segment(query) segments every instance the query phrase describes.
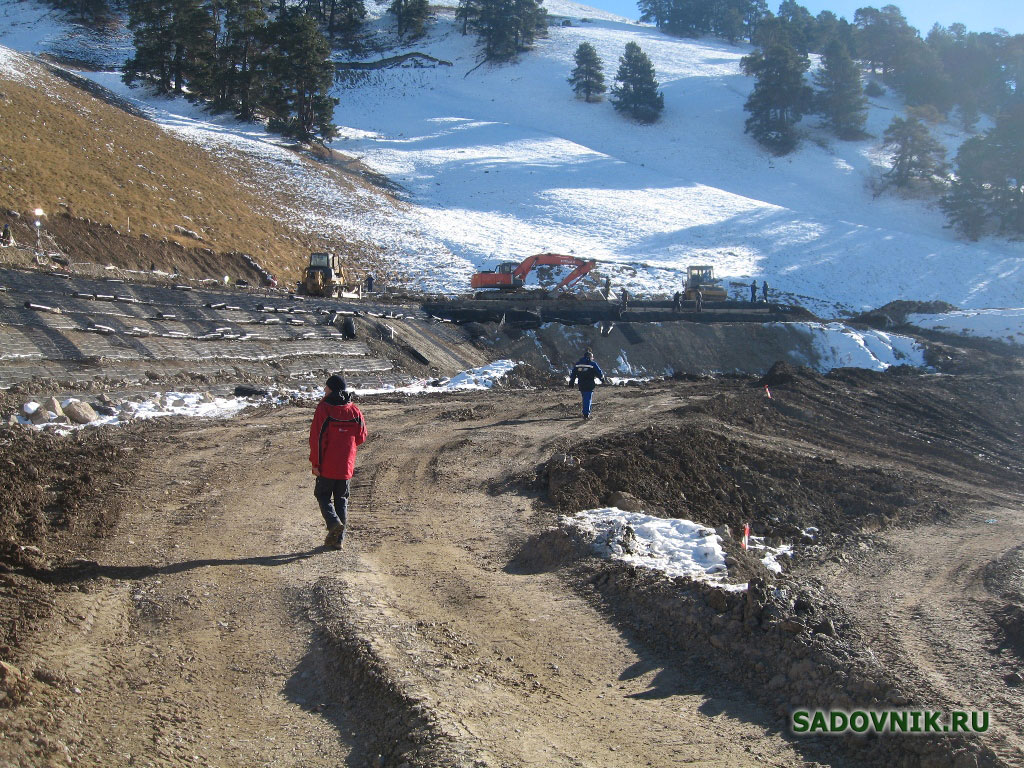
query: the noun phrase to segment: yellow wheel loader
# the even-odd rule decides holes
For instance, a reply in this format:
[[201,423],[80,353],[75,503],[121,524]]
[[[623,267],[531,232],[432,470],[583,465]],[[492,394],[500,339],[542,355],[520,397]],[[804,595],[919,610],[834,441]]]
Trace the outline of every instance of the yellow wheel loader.
[[361,294],[361,281],[357,279],[352,269],[343,265],[340,255],[324,252],[310,253],[309,264],[303,272],[303,279],[299,285],[299,293],[312,296],[335,297],[345,294]]

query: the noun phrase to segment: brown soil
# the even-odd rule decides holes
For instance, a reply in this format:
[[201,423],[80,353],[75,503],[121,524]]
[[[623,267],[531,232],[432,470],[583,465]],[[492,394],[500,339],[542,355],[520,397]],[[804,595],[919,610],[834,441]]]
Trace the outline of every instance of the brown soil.
[[[373,435],[362,450],[354,487],[349,541],[341,554],[318,549],[323,531],[304,466],[309,407],[288,407],[221,422],[173,423],[75,440],[18,436],[18,451],[47,453],[3,476],[20,516],[3,521],[19,545],[35,543],[41,551],[8,558],[3,591],[20,602],[19,631],[8,633],[7,707],[0,716],[12,765],[40,765],[70,757],[76,765],[418,765],[555,766],[868,764],[872,761],[838,741],[796,739],[762,690],[751,691],[713,671],[716,662],[687,662],[654,626],[618,625],[571,571],[520,565],[558,513],[603,503],[614,490],[632,493],[653,510],[719,525],[750,521],[758,531],[799,544],[788,579],[817,578],[807,594],[836,594],[849,613],[848,637],[864,642],[936,705],[991,710],[998,723],[983,743],[1011,765],[1024,737],[1012,714],[1021,696],[1003,680],[1020,662],[990,611],[1012,598],[1015,581],[982,579],[984,568],[1019,542],[1021,407],[1015,379],[840,372],[828,377],[776,368],[769,400],[759,380],[728,378],[598,390],[594,420],[581,422],[576,394],[557,388],[443,396],[371,398],[362,403]],[[53,535],[61,517],[41,494],[56,478],[29,476],[63,466],[81,504],[63,517],[105,521],[110,538]],[[547,461],[562,452],[583,460],[575,492],[547,496]],[[114,465],[131,497],[108,497]],[[791,535],[811,524],[820,527],[814,542]]]
[[[299,199],[304,191],[286,183],[281,170],[227,149],[214,153],[167,133],[106,89],[52,64],[25,56],[25,81],[0,80],[0,102],[5,118],[0,124],[0,164],[5,170],[5,192],[0,205],[0,225],[10,222],[15,239],[23,248],[2,250],[0,262],[16,266],[31,266],[36,238],[33,210],[43,208],[41,247],[66,262],[140,270],[156,268],[191,278],[221,278],[225,275],[258,284],[262,277],[241,254],[248,254],[283,285],[296,283],[311,251],[331,250],[344,255],[357,272],[372,270],[382,284],[399,284],[376,245],[309,232],[294,220],[294,210],[310,204]],[[294,146],[295,162],[323,173],[339,191],[349,190],[353,212],[364,207],[362,192],[380,187],[360,163],[339,153]],[[394,199],[386,192],[373,195],[377,205],[385,209]]]

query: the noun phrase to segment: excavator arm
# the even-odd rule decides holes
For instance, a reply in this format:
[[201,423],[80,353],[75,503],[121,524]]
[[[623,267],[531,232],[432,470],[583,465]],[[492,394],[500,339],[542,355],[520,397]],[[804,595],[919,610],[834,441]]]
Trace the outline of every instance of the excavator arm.
[[553,253],[543,253],[530,256],[523,260],[513,273],[523,280],[535,266],[558,266],[581,265],[586,263],[586,261],[573,256]]
[[531,270],[537,266],[576,266],[575,270],[562,280],[558,287],[560,289],[567,287],[585,275],[597,265],[595,260],[585,260],[574,256],[554,253],[544,253],[527,257],[512,273],[524,280]]
[[579,264],[575,270],[562,280],[558,287],[559,289],[566,288],[581,278],[592,270],[596,265],[596,260],[588,260]]
[[591,271],[596,265],[596,260],[586,260],[574,256],[554,253],[543,253],[530,256],[525,259],[510,272],[500,269],[496,272],[483,272],[474,274],[471,280],[472,288],[499,288],[508,289],[523,285],[528,274],[537,266],[575,266],[574,270],[559,284],[558,289],[564,289]]

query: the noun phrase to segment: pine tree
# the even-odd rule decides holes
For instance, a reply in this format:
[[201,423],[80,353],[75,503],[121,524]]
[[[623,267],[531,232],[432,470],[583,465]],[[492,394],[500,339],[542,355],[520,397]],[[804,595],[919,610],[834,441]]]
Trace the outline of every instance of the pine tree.
[[826,46],[820,69],[815,72],[813,78],[816,85],[821,89],[816,96],[818,111],[823,115],[825,125],[841,139],[853,140],[863,137],[867,113],[867,101],[864,95],[859,70],[840,40],[834,40]]
[[521,52],[531,48],[537,35],[546,27],[546,12],[537,0],[479,0],[478,10],[475,25],[484,53],[485,60],[499,62],[512,60]]
[[171,0],[130,0],[127,4],[128,20],[127,24],[133,35],[134,55],[125,62],[122,77],[125,83],[130,85],[139,80],[152,84],[159,93],[168,93],[171,89],[171,62],[173,55],[172,21],[173,13]]
[[477,29],[485,60],[501,62],[513,59],[517,54],[514,24],[514,0],[480,0],[477,21]]
[[975,239],[988,228],[1003,234],[1018,237],[1024,234],[1024,185],[1021,181],[1024,176],[1024,102],[1016,101],[1009,104],[1000,114],[995,125],[982,136],[972,138],[962,144],[955,158],[955,173],[949,191],[941,203],[950,222],[968,237]]
[[991,175],[987,171],[989,149],[983,137],[975,137],[962,143],[955,159],[955,174],[949,190],[940,203],[951,225],[971,240],[976,240],[984,233],[992,216],[992,191],[985,179]]
[[271,115],[267,126],[272,130],[306,141],[314,140],[318,134],[323,139],[332,139],[338,129],[332,124],[333,112],[337,100],[327,95],[334,79],[334,67],[330,59],[330,46],[312,17],[293,9],[285,8],[267,30],[268,39],[275,43],[268,55],[266,93],[261,105]]
[[792,31],[786,23],[769,12],[766,16],[759,21],[751,36],[751,42],[764,51],[776,45],[783,45],[793,47],[792,36]]
[[613,106],[619,112],[641,123],[653,123],[658,119],[664,108],[663,94],[658,90],[659,87],[651,61],[636,42],[630,41],[625,47],[611,92]]
[[265,32],[269,22],[265,0],[229,0],[223,6],[222,27],[222,41],[218,48],[216,81],[211,97],[213,110],[218,111],[232,111],[240,120],[249,121],[254,119],[262,88],[263,75],[259,63],[265,59]]
[[574,57],[576,66],[568,80],[577,96],[583,98],[587,102],[598,101],[606,89],[602,66],[596,50],[589,42],[584,42],[579,45]]
[[883,147],[893,147],[892,167],[883,176],[888,179],[898,188],[906,187],[913,179],[929,181],[945,173],[945,150],[931,135],[925,125],[914,116],[904,119],[895,117],[884,133]]
[[726,9],[722,17],[714,21],[714,27],[713,31],[733,44],[742,38],[745,33],[745,26],[743,16],[740,10],[734,6]]
[[793,0],[783,0],[779,7],[777,17],[788,30],[789,42],[799,53],[806,54],[810,49],[810,45],[815,33],[816,22],[814,18],[806,8]]
[[808,57],[800,54],[790,45],[773,45],[765,51],[758,50],[742,59],[741,66],[745,74],[756,77],[756,82],[744,108],[751,114],[746,123],[746,130],[761,144],[777,154],[783,155],[793,150],[797,144],[796,124],[810,107],[813,94],[803,77],[810,64]]
[[212,8],[200,0],[132,0],[128,5],[128,26],[132,31],[136,53],[125,64],[123,78],[129,84],[140,79],[153,84],[159,92],[183,93],[187,83],[195,77],[209,77],[206,71],[214,57],[216,39]]
[[413,39],[423,36],[430,12],[428,0],[392,0],[388,10],[396,17],[397,25],[398,36]]
[[210,67],[215,58],[216,42],[216,32],[213,12],[214,8],[203,0],[176,0],[173,4],[174,9],[172,31],[174,50],[172,61],[172,75],[175,93],[182,93],[187,83],[195,86],[194,95],[200,98],[204,97],[211,74]]
[[339,37],[343,39],[347,45],[352,45],[360,31],[367,14],[364,0],[327,0],[327,8],[325,25],[328,37],[332,42]]
[[479,0],[459,0],[455,16],[456,20],[462,25],[462,34],[467,35],[470,30],[475,29],[480,15],[480,4]]
[[891,70],[899,55],[901,50],[917,37],[917,31],[909,25],[899,8],[894,5],[886,5],[881,10],[871,7],[864,7],[857,10],[854,16],[854,23],[858,30],[856,37],[857,54],[870,64],[873,73],[879,67],[883,74]]
[[893,86],[903,94],[908,105],[913,106],[932,105],[944,116],[952,106],[954,90],[952,80],[946,73],[943,65],[935,51],[918,38],[913,38],[900,50],[893,66],[893,71],[889,79]]
[[671,8],[672,4],[672,0],[638,0],[637,6],[641,13],[639,20],[643,22],[654,22],[657,28],[664,28],[669,18]]
[[991,181],[994,192],[994,212],[998,219],[1001,233],[1017,236],[1024,235],[1024,100],[1018,98],[1005,107],[999,115],[995,126],[986,133],[986,138],[992,145],[991,157],[993,161]]
[[525,51],[531,49],[538,36],[545,36],[547,27],[547,12],[542,5],[542,0],[514,0],[513,7],[514,17],[515,39],[517,51]]

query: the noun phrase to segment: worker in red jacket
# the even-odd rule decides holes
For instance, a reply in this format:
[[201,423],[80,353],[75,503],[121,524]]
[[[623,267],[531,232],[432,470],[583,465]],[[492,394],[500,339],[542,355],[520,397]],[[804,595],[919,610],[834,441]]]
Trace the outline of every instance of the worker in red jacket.
[[316,478],[314,493],[329,531],[323,546],[339,550],[344,542],[350,484],[354,472],[357,449],[366,439],[367,431],[363,414],[352,402],[352,395],[347,389],[345,380],[336,374],[326,380],[325,396],[316,407],[309,437],[312,473]]

